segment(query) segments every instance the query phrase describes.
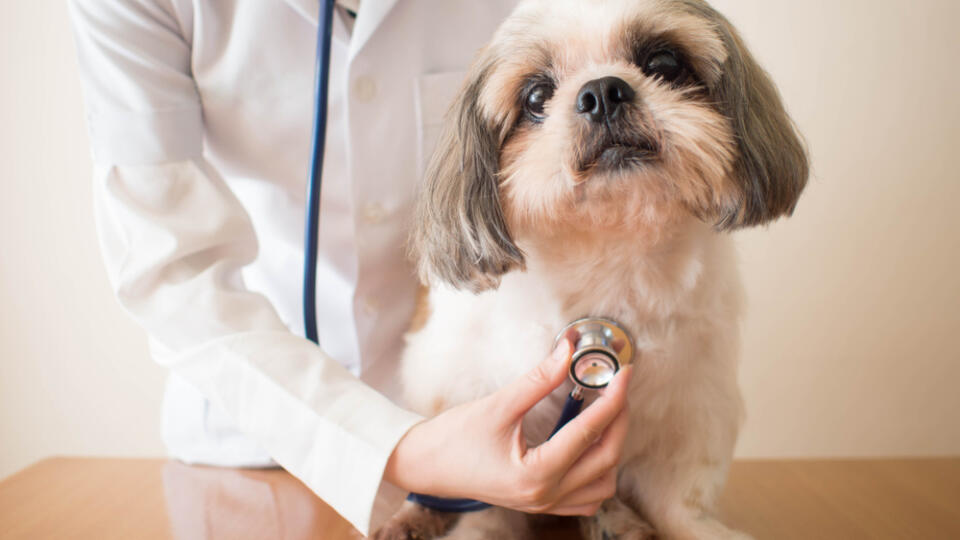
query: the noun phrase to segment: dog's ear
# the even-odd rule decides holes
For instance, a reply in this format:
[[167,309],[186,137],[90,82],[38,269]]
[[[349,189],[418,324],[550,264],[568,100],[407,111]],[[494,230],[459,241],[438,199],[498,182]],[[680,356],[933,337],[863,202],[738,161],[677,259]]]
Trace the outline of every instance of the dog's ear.
[[483,87],[494,65],[490,53],[476,63],[445,119],[441,134],[428,166],[423,187],[418,200],[412,243],[413,256],[418,260],[421,279],[428,281],[432,278],[439,279],[457,288],[478,292],[498,286],[501,275],[513,268],[522,267],[525,259],[508,232],[501,205],[498,178],[500,149],[505,130],[495,121],[484,117],[479,101]]
[[730,119],[737,144],[737,158],[733,166],[732,179],[738,193],[733,207],[719,209],[717,227],[722,230],[761,224],[792,213],[808,178],[809,169],[807,153],[798,131],[785,109],[778,91],[769,76],[748,51],[741,37],[726,18],[702,2],[695,0],[691,4],[702,14],[715,23],[728,55],[723,65],[720,80],[711,87],[711,96],[722,112]]

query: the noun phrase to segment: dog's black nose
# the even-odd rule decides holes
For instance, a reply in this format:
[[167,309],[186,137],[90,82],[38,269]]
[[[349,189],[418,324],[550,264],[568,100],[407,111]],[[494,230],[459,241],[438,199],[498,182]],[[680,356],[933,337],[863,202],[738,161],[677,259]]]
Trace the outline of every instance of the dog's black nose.
[[587,82],[580,90],[577,96],[576,105],[577,112],[588,117],[593,122],[602,122],[608,119],[615,118],[621,108],[621,104],[631,102],[636,94],[627,82],[617,77],[609,76]]

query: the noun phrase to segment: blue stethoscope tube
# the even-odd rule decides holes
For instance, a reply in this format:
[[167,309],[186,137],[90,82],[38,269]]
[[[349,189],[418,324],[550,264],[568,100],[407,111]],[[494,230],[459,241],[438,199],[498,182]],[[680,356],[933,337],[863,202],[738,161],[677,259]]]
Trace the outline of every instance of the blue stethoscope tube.
[[[335,0],[323,0],[320,5],[316,51],[314,98],[315,111],[312,136],[313,140],[307,196],[304,256],[303,289],[303,316],[306,338],[319,345],[316,315],[316,278],[320,201],[326,132],[330,56]],[[421,494],[411,493],[408,500],[440,512],[470,512],[490,508],[489,504],[474,500],[444,498]],[[568,398],[558,422],[550,437],[580,412],[584,399],[575,390]]]
[[306,338],[319,345],[316,315],[316,276],[320,201],[326,132],[330,54],[335,0],[322,0],[318,17],[318,31],[316,49],[314,100],[315,111],[312,136],[313,142],[310,164],[310,174],[307,195],[303,283],[303,315]]

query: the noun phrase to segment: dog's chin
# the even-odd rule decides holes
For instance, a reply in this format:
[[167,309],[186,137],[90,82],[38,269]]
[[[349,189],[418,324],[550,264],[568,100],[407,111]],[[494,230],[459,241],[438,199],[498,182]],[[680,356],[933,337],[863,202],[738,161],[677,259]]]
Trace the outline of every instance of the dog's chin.
[[652,165],[658,160],[659,152],[654,144],[642,139],[634,141],[614,141],[593,146],[583,153],[583,157],[577,165],[578,176],[582,179],[595,178],[633,172]]
[[605,173],[624,172],[631,169],[641,167],[648,164],[654,160],[656,156],[655,153],[646,149],[629,146],[615,145],[603,150],[594,163],[593,170],[597,173]]

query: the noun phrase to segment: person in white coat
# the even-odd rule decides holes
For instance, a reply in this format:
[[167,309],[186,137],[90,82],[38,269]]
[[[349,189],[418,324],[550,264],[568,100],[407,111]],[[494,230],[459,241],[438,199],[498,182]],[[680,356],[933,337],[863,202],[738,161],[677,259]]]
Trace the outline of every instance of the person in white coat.
[[[443,115],[473,57],[516,1],[370,0],[339,2],[333,35],[326,157],[323,174],[317,285],[319,348],[303,338],[300,299],[305,190],[308,171],[318,0],[121,0],[71,0],[69,5],[77,43],[95,172],[95,216],[109,277],[121,305],[148,333],[152,357],[170,370],[163,411],[163,438],[171,455],[186,462],[234,466],[284,466],[365,534],[375,529],[396,510],[409,490],[474,497],[509,507],[562,514],[590,513],[601,499],[595,483],[601,472],[573,475],[577,456],[603,432],[625,422],[620,398],[582,422],[580,442],[549,443],[525,453],[501,434],[515,428],[523,412],[563,381],[565,351],[495,397],[455,408],[427,422],[397,405],[394,372],[413,307],[417,281],[404,247],[416,188]],[[484,456],[463,465],[464,453]],[[618,452],[616,436],[602,442]]]

